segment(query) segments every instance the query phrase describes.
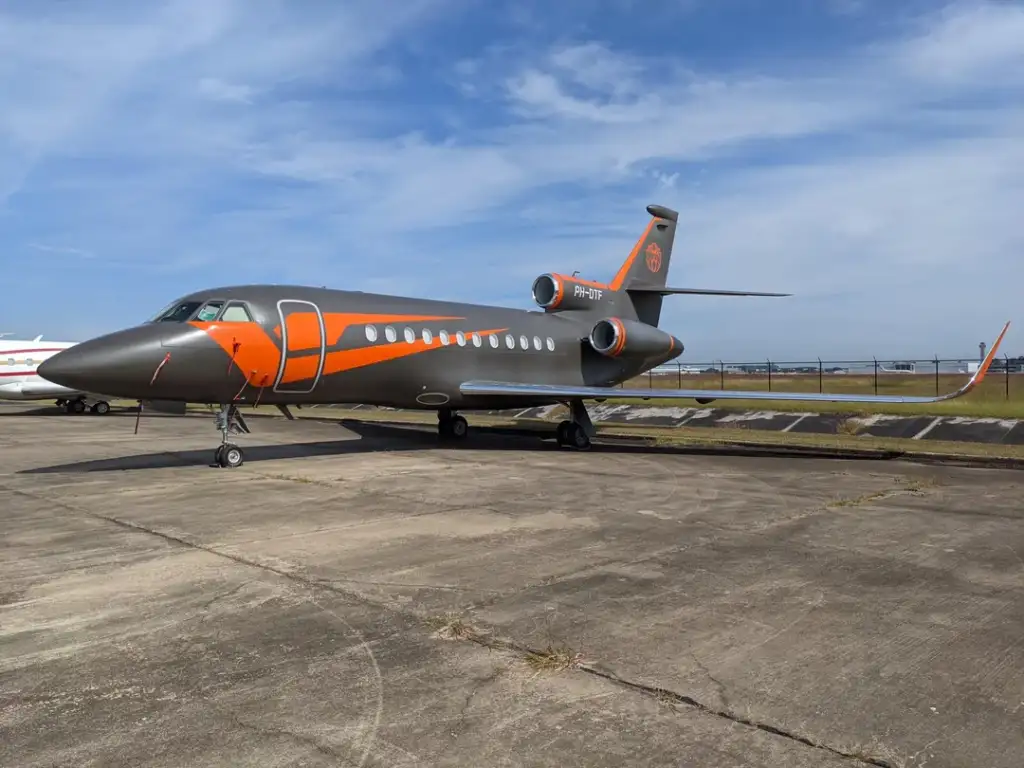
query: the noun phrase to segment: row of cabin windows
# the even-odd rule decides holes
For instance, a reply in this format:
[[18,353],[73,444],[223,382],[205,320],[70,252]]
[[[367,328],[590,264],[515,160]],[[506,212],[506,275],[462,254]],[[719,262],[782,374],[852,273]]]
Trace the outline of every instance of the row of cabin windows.
[[[438,334],[440,344],[446,346],[454,342],[460,346],[465,346],[469,343],[478,348],[483,346],[483,338],[479,333],[473,332],[468,336],[459,330],[452,336],[446,331],[441,330]],[[532,346],[534,350],[541,351],[545,348],[552,353],[555,349],[555,342],[550,336],[543,340],[538,336],[532,336]],[[398,332],[393,326],[387,325],[384,329],[384,337],[390,343],[398,342]],[[376,326],[365,325],[365,334],[368,341],[374,344],[378,339],[378,331]],[[415,343],[418,334],[411,328],[407,327],[403,331],[403,339],[410,344]],[[507,349],[512,350],[516,348],[516,337],[511,334],[505,334],[504,342]],[[428,329],[423,329],[420,337],[425,344],[429,345],[433,343],[433,332]],[[520,335],[518,340],[519,346],[523,351],[531,348],[531,339],[524,335]],[[492,334],[487,337],[490,347],[497,349],[502,342],[497,335]]]
[[24,360],[17,360],[14,358],[8,358],[6,362],[10,366],[21,365],[25,365],[29,367],[32,367],[37,364],[32,358],[28,358]]

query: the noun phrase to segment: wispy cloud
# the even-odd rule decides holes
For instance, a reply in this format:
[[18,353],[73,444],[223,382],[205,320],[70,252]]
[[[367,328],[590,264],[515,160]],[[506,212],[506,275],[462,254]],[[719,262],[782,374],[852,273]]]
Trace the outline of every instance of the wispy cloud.
[[[671,274],[673,283],[794,290],[792,300],[678,299],[664,315],[696,357],[834,353],[968,354],[1019,306],[1013,286],[1024,278],[1019,218],[1024,202],[1019,170],[1024,159],[1024,5],[1004,2],[908,5],[832,3],[829,13],[793,20],[792,53],[698,44],[718,33],[722,5],[665,1],[676,29],[689,31],[684,46],[642,7],[529,4],[499,18],[472,0],[287,4],[213,0],[156,4],[127,3],[63,6],[61,11],[0,13],[0,87],[7,103],[0,115],[0,207],[9,259],[39,243],[65,243],[130,276],[160,271],[165,279],[130,293],[131,311],[142,317],[177,294],[211,283],[265,280],[368,289],[400,285],[407,292],[527,306],[531,277],[549,269],[581,270],[597,278],[611,274],[644,224],[644,204],[657,201],[680,209],[682,222]],[[851,24],[861,31],[827,50],[803,42],[814,28]],[[616,22],[642,13],[650,26],[627,33]],[[110,328],[126,324],[122,305],[102,319]],[[91,278],[101,293],[120,277]]]

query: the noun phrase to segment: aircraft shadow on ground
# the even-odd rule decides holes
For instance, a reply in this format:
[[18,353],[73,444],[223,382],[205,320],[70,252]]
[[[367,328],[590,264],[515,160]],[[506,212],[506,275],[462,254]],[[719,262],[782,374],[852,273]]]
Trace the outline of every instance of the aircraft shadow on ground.
[[[554,439],[554,427],[549,432],[515,427],[473,427],[467,440],[440,442],[435,429],[428,425],[396,425],[344,419],[334,423],[360,438],[247,446],[245,435],[234,440],[244,450],[246,464],[254,462],[385,452],[435,450],[506,451],[561,451]],[[83,461],[22,470],[18,474],[111,472],[195,466],[213,466],[213,455],[218,442],[212,434],[209,449],[153,452],[115,458]],[[837,458],[829,453],[796,449],[752,448],[741,446],[658,446],[599,440],[592,445],[590,453],[658,455],[690,455],[800,458],[805,459]],[[259,419],[249,421],[254,436],[259,434]],[[887,458],[882,456],[843,455],[838,458]]]

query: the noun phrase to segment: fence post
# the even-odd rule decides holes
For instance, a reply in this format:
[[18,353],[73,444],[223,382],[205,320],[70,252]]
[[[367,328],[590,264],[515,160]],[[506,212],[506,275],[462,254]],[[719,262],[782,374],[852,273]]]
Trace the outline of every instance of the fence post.
[[768,391],[771,392],[772,390],[772,367],[771,360],[767,358],[768,368]]
[[725,389],[724,378],[724,361],[720,361],[720,387],[723,391]]
[[940,393],[939,374],[939,360],[936,353],[935,358],[935,393],[938,397]]
[[677,362],[677,388],[682,389],[681,370],[681,363]]
[[1010,400],[1010,372],[1008,356],[1005,352],[1004,354],[1005,372],[1005,399]]
[[823,393],[823,365],[820,357],[818,357],[819,369],[819,393]]
[[878,393],[878,363],[877,358],[873,358],[874,362],[874,392],[876,396]]
[[649,388],[653,389],[653,369],[648,370],[649,384]]

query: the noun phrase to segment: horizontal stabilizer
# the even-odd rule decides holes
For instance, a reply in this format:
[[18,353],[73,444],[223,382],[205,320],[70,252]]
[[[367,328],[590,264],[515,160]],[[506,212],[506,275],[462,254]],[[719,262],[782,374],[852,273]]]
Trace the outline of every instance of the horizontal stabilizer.
[[554,385],[510,382],[470,381],[461,384],[460,390],[463,395],[502,396],[536,399],[549,398],[555,402],[578,399],[692,399],[702,403],[720,400],[792,401],[883,404],[928,404],[959,398],[971,391],[983,380],[1009,327],[1007,322],[978,370],[964,386],[953,392],[933,397],[917,396],[774,392],[770,391],[644,388],[633,389],[596,386]]
[[759,292],[688,288],[677,288],[661,286],[648,286],[631,284],[626,291],[630,293],[669,295],[681,295],[686,294],[693,295],[738,296],[781,297],[791,296],[793,294],[783,293]]

